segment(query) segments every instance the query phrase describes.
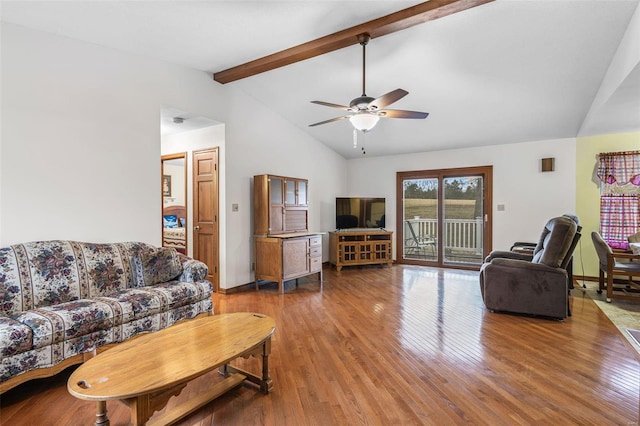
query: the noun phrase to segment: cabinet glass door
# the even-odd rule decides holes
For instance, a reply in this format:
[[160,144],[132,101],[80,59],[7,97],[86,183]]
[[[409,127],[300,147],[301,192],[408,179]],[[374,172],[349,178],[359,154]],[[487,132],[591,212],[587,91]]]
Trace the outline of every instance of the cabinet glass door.
[[296,181],[294,180],[286,180],[285,183],[285,204],[290,205],[295,205],[296,203]]
[[282,179],[273,177],[269,179],[270,181],[270,200],[271,204],[283,204],[283,196]]
[[275,234],[284,232],[284,211],[283,196],[284,198],[283,189],[283,178],[270,177],[269,181],[270,195],[270,202],[269,209],[270,207],[269,222],[269,233]]
[[307,205],[307,183],[304,181],[299,181],[297,190],[298,192],[298,200],[297,204],[302,205]]

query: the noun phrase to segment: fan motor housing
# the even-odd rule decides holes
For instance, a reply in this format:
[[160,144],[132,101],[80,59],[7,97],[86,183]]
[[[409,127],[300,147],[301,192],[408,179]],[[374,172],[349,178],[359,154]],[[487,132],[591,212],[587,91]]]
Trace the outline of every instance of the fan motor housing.
[[352,100],[349,105],[351,109],[358,110],[363,110],[367,109],[368,104],[375,100],[376,99],[368,96],[362,96]]

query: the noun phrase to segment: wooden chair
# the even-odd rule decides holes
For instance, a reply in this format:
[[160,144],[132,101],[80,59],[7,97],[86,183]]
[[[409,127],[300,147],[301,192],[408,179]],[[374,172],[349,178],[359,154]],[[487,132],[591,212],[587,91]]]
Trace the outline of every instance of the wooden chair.
[[[613,298],[631,300],[640,300],[640,282],[633,280],[633,277],[640,277],[640,255],[636,255],[628,252],[614,252],[608,244],[603,239],[599,233],[594,231],[591,235],[599,260],[599,286],[598,293],[601,294],[605,287],[607,291],[606,301],[611,302]],[[628,277],[628,280],[614,279],[615,275]]]

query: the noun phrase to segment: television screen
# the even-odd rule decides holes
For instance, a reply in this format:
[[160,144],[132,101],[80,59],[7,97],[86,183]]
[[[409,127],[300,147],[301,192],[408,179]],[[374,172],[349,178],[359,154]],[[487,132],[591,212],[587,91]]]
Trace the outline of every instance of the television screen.
[[385,198],[344,197],[336,197],[336,229],[369,228],[385,228]]

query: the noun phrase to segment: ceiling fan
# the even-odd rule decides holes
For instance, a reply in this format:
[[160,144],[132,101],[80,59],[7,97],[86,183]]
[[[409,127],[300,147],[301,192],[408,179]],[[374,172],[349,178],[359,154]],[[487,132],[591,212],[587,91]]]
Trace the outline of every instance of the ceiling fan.
[[417,119],[423,119],[427,117],[429,113],[403,110],[384,109],[389,105],[399,100],[409,93],[402,89],[396,89],[377,98],[373,98],[366,95],[365,84],[366,46],[370,39],[370,34],[360,34],[358,39],[363,48],[362,91],[362,95],[352,100],[348,106],[341,105],[320,101],[310,101],[316,104],[344,110],[349,112],[349,114],[308,125],[311,127],[345,119],[349,119],[354,128],[363,132],[368,132],[376,125],[380,118],[394,118]]

